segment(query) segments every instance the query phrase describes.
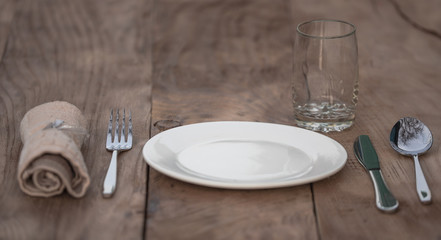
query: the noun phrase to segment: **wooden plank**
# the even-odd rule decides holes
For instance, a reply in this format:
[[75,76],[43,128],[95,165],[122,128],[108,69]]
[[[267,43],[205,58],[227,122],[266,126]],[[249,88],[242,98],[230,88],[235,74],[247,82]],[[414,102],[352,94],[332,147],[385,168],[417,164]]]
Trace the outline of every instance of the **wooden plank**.
[[396,11],[399,16],[405,21],[411,25],[415,28],[421,31],[438,37],[439,39],[441,36],[441,21],[439,20],[439,16],[438,11],[434,11],[441,6],[439,1],[435,0],[424,0],[421,4],[421,1],[419,4],[413,1],[406,0],[400,1],[390,0]]
[[[438,82],[441,77],[441,71],[438,65],[441,58],[441,42],[439,38],[415,26],[401,15],[392,1],[359,1],[355,2],[333,1],[318,5],[318,1],[292,1],[293,16],[296,22],[313,18],[338,18],[354,23],[357,27],[357,34],[359,46],[360,81],[360,95],[356,121],[354,127],[342,133],[328,134],[346,147],[349,156],[347,165],[335,178],[314,184],[314,194],[321,239],[438,239],[441,235],[440,225],[441,221],[441,177],[437,172],[441,166],[440,158],[441,122],[441,108],[439,104],[441,97],[441,86]],[[397,120],[406,116],[414,116],[426,123],[433,130],[434,144],[431,150],[421,158],[421,163],[433,195],[433,204],[424,206],[419,202],[415,189],[414,167],[411,158],[398,155],[389,145],[389,132]],[[369,134],[379,155],[383,174],[388,185],[400,203],[399,211],[394,214],[384,214],[376,209],[372,183],[368,175],[357,161],[353,153],[352,146],[354,139],[361,134]],[[427,5],[432,1],[424,1],[417,4],[433,11],[425,12],[431,19],[436,18],[433,24],[440,23],[441,19],[436,5]],[[410,17],[423,13],[406,8]],[[425,19],[425,15],[419,15],[419,19]]]
[[0,2],[0,59],[1,61],[1,56],[3,56],[4,50],[8,39],[10,26],[14,16],[15,10],[16,1],[10,0],[3,0],[1,1]]
[[[239,1],[235,0],[187,1],[166,0],[157,2],[155,11],[154,42],[153,104],[152,111],[153,135],[162,130],[178,125],[200,122],[223,120],[242,120],[292,124],[292,116],[290,100],[291,42],[291,28],[289,6],[286,1]],[[281,189],[248,191],[216,189],[189,184],[169,178],[150,168],[148,202],[148,217],[146,235],[149,239],[317,239],[317,235],[310,186],[306,185]]]
[[[150,21],[151,1],[146,0],[108,1],[43,1],[25,0],[18,3],[16,16],[10,30],[9,42],[2,61],[0,71],[0,153],[0,190],[0,239],[140,239],[144,234],[146,165],[142,158],[141,149],[149,135],[151,103]],[[63,100],[73,103],[81,109],[87,118],[90,136],[83,149],[83,153],[91,179],[91,187],[83,199],[74,199],[66,194],[47,199],[29,197],[20,191],[16,178],[17,160],[22,146],[19,136],[19,123],[25,112],[36,105],[53,100]],[[102,185],[111,156],[104,146],[110,108],[130,108],[133,114],[134,136],[134,149],[119,155],[117,191],[112,199],[103,199],[101,195]]]

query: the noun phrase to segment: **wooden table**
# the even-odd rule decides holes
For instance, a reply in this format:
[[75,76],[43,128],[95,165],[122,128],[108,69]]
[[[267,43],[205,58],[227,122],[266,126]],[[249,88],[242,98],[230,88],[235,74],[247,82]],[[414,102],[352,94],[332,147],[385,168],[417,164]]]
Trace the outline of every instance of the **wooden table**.
[[[369,1],[227,0],[129,0],[122,1],[58,0],[0,0],[0,239],[441,239],[441,104],[441,27],[440,2],[435,0],[414,1],[408,0]],[[359,46],[360,94],[356,120],[353,127],[341,133],[325,134],[341,143],[349,153],[347,163],[339,173],[315,183],[292,187],[264,190],[224,190],[193,185],[169,178],[148,167],[142,156],[141,149],[148,139],[159,132],[178,125],[219,120],[242,120],[294,125],[290,95],[293,32],[299,22],[316,18],[344,19],[356,25]],[[68,101],[79,107],[87,118],[90,137],[82,151],[93,183],[83,199],[75,199],[66,194],[46,199],[27,196],[20,190],[16,179],[18,159],[22,146],[19,134],[19,124],[26,111],[37,105],[54,100]],[[434,144],[431,150],[421,158],[422,167],[433,195],[432,205],[421,205],[415,190],[414,166],[412,160],[393,151],[388,139],[390,129],[398,119],[405,116],[415,116],[427,124],[433,132]],[[104,147],[106,129],[110,108],[132,109],[135,141],[133,149],[120,155],[118,166],[118,189],[112,199],[102,199],[101,190],[111,155]],[[370,136],[379,155],[385,180],[400,203],[399,211],[394,214],[384,214],[376,209],[372,184],[368,175],[355,158],[352,149],[353,140],[362,133]]]

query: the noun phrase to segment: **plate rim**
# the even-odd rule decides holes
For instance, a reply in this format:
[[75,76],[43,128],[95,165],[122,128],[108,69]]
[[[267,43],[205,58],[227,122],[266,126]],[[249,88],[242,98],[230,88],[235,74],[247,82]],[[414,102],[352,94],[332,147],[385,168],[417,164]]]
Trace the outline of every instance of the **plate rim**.
[[[224,189],[240,189],[244,190],[263,189],[270,189],[294,186],[302,185],[319,181],[329,177],[340,171],[346,164],[348,157],[347,151],[340,143],[326,135],[316,132],[298,127],[289,125],[265,122],[239,121],[210,121],[206,122],[193,123],[172,128],[158,133],[147,141],[142,148],[142,154],[146,163],[151,167],[162,174],[175,179],[196,185]],[[232,181],[221,181],[214,179],[210,179],[202,178],[186,172],[181,173],[173,170],[165,168],[150,159],[149,161],[148,152],[149,145],[152,145],[161,135],[170,134],[170,131],[175,131],[184,128],[193,127],[201,125],[210,125],[213,124],[244,124],[263,125],[267,126],[288,128],[303,132],[307,134],[310,134],[316,137],[323,138],[333,143],[340,149],[343,154],[340,156],[343,160],[334,168],[322,174],[315,175],[304,178],[302,177],[292,179],[294,180],[276,181],[258,181],[254,182]]]

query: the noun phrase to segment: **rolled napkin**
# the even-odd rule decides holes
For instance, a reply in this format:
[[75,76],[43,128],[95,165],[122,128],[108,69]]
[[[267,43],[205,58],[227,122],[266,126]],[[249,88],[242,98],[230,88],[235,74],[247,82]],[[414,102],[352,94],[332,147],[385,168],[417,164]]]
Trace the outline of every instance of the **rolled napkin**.
[[54,196],[60,194],[66,189],[71,196],[78,198],[84,196],[90,183],[90,179],[81,151],[81,147],[85,138],[88,134],[86,128],[86,121],[80,110],[75,106],[69,103],[60,101],[56,101],[43,104],[35,107],[26,113],[20,125],[20,133],[22,141],[24,145],[20,155],[18,167],[18,179],[19,185],[23,192],[31,196],[48,197]]

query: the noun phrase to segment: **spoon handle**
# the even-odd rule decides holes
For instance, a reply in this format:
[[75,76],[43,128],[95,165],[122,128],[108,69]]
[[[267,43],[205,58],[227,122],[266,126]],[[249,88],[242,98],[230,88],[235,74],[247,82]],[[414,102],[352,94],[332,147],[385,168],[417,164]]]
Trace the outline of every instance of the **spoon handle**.
[[389,190],[387,186],[384,181],[381,171],[382,170],[376,169],[374,170],[369,170],[369,172],[374,184],[375,193],[376,197],[376,202],[377,208],[383,211],[388,212],[393,212],[398,208],[399,204],[398,202]]
[[425,204],[427,204],[431,202],[431,193],[427,183],[420,164],[418,159],[418,155],[413,155],[414,162],[415,166],[416,182],[416,186],[417,192],[421,202]]

